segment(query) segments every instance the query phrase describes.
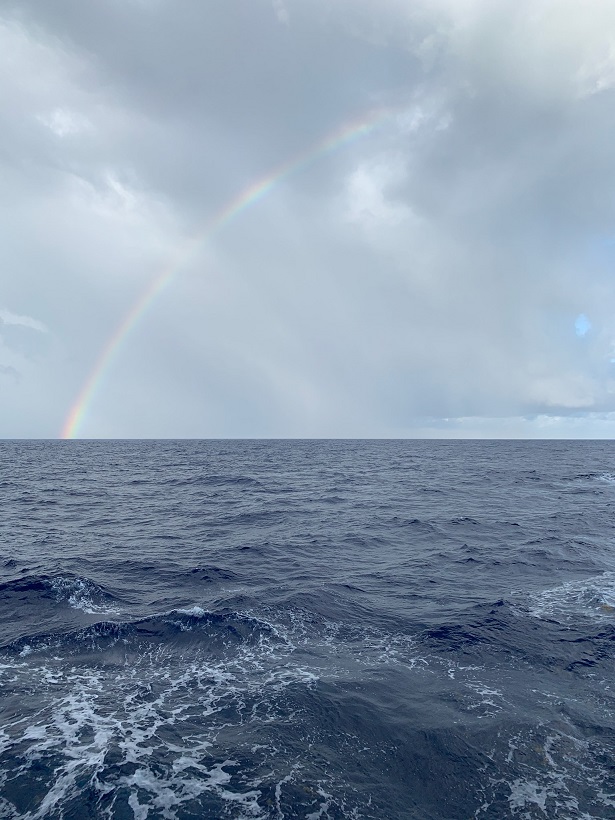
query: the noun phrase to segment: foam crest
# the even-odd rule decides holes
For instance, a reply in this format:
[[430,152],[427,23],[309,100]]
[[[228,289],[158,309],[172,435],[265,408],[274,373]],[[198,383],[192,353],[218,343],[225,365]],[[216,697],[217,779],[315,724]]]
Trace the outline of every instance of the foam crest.
[[101,614],[118,616],[121,612],[119,608],[108,601],[109,597],[102,588],[87,578],[79,577],[73,577],[57,576],[49,580],[49,585],[57,600],[66,600],[72,608],[79,609],[88,614]]
[[292,647],[279,632],[266,622],[250,616],[232,612],[215,613],[196,606],[185,610],[172,610],[168,612],[125,621],[97,621],[88,626],[66,631],[25,636],[6,646],[5,651],[25,657],[33,653],[41,655],[51,652],[61,652],[84,659],[114,652],[114,656],[121,659],[166,648],[169,652],[186,651],[205,651],[212,655],[224,656],[242,644],[260,646],[262,652],[270,651],[274,643],[290,651]]
[[81,610],[88,614],[98,614],[119,615],[120,611],[113,601],[113,597],[101,587],[88,578],[70,575],[26,575],[0,583],[0,600],[6,602],[17,600],[21,603],[29,604],[33,606],[40,606],[42,602],[51,600],[57,603],[67,603],[71,608]]
[[533,617],[553,620],[566,624],[572,624],[579,619],[615,622],[615,572],[606,572],[600,575],[576,581],[569,581],[552,588],[547,589],[532,596],[529,602],[528,611]]

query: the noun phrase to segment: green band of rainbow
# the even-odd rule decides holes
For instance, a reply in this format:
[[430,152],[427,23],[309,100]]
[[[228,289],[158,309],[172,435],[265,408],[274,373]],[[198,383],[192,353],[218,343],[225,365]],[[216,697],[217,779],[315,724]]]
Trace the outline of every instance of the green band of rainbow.
[[394,110],[389,108],[372,109],[368,114],[338,129],[303,153],[279,166],[259,181],[251,185],[229,203],[195,235],[188,240],[170,265],[154,279],[137,299],[105,345],[77,396],[64,422],[60,435],[64,439],[71,439],[76,437],[88,411],[105,377],[118,355],[123,344],[149,308],[180,271],[195,250],[242,213],[265,197],[278,183],[324,156],[374,131]]

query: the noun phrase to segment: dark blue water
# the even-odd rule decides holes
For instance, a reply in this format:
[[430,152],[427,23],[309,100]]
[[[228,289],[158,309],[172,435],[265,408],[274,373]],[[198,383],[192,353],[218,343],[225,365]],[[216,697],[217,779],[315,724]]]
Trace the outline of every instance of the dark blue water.
[[467,818],[615,818],[615,445],[609,442],[188,441],[184,442],[7,442],[0,444],[0,818]]

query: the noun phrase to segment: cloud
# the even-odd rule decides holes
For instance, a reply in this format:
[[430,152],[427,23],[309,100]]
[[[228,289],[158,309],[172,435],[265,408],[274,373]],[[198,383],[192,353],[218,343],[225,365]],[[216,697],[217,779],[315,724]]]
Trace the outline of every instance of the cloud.
[[47,333],[47,327],[41,322],[29,316],[15,314],[5,309],[0,309],[0,322],[9,325],[15,325],[31,329],[41,333]]
[[56,135],[61,138],[78,134],[91,128],[91,123],[82,115],[76,112],[63,108],[57,107],[47,114],[42,114],[38,116],[39,120],[46,126]]
[[[56,433],[101,352],[144,290],[164,269],[179,272],[127,336],[85,416],[82,432],[89,435],[409,435],[432,431],[563,431],[611,430],[615,401],[613,358],[615,295],[611,282],[612,254],[595,252],[597,240],[613,234],[615,167],[610,136],[615,128],[614,7],[610,0],[428,0],[360,0],[202,4],[195,0],[93,4],[64,0],[51,4],[6,2],[0,15],[0,59],[3,70],[0,163],[6,184],[0,264],[3,299],[15,312],[0,311],[5,339],[16,359],[2,359],[24,373],[3,432]],[[239,194],[291,158],[301,155],[342,125],[356,123],[377,107],[393,112],[375,128],[282,180],[205,244],[191,241]],[[35,331],[48,342],[43,356],[33,357],[23,338],[7,339],[11,331]]]
[[17,384],[20,380],[20,374],[18,370],[14,367],[0,364],[0,375],[7,376],[11,377]]
[[273,7],[277,18],[281,23],[288,24],[290,19],[289,12],[284,0],[273,0]]

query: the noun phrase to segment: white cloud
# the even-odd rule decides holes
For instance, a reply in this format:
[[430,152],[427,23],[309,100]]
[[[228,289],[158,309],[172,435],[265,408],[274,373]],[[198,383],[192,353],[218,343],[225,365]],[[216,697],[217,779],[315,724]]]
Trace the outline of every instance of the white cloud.
[[10,325],[15,325],[27,328],[44,333],[49,332],[45,324],[29,316],[16,314],[6,309],[0,309],[0,322]]
[[404,204],[395,204],[387,194],[390,187],[402,181],[405,175],[404,163],[401,158],[384,157],[362,163],[356,170],[351,173],[346,183],[346,219],[367,230],[389,226],[396,226],[409,217],[410,211]]
[[91,122],[84,116],[77,112],[62,108],[56,108],[48,114],[42,114],[38,116],[39,120],[56,135],[62,138],[68,136],[72,136],[87,131],[92,128]]
[[277,19],[282,23],[288,25],[290,18],[289,12],[284,0],[273,0],[273,6]]

